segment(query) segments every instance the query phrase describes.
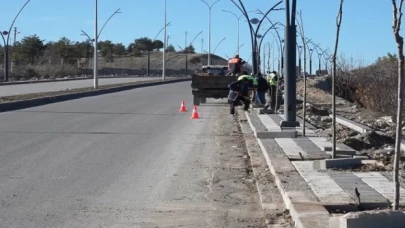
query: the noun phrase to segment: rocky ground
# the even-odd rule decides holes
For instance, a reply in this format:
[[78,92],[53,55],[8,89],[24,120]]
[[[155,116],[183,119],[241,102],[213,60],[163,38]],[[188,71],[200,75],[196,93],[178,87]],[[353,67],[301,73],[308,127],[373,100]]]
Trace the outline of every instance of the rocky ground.
[[[394,151],[395,137],[395,124],[391,116],[386,115],[362,108],[355,104],[347,101],[337,96],[336,101],[336,109],[337,115],[342,116],[370,127],[376,131],[363,134],[357,132],[337,123],[337,143],[343,143],[384,164],[383,170],[392,171],[392,163]],[[308,78],[307,83],[307,91],[306,120],[311,124],[317,127],[317,132],[323,136],[331,138],[332,119],[328,116],[331,114],[331,104],[332,98],[326,76],[322,77]],[[304,84],[303,80],[297,81],[297,92],[299,96],[303,97]],[[303,116],[303,107],[302,103],[297,105],[299,117]],[[368,167],[368,170],[373,169],[381,169],[381,167]],[[405,171],[405,162],[401,162],[401,166]]]

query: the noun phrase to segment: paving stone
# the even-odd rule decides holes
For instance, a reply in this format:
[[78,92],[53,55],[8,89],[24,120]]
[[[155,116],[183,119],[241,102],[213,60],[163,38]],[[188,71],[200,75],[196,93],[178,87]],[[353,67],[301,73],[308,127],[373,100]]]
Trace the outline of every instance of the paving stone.
[[354,189],[356,186],[360,194],[360,204],[361,202],[360,208],[363,210],[373,210],[373,209],[389,207],[391,203],[381,194],[364,182],[357,176],[355,174],[351,173],[332,172],[328,172],[329,176],[343,189],[354,199],[358,202],[358,199],[355,193]]
[[329,213],[322,205],[307,183],[297,171],[287,157],[282,149],[278,144],[275,139],[258,139],[258,142],[261,148],[271,172],[275,178],[275,182],[283,197],[284,202],[292,217],[296,224],[296,227],[303,228],[320,228],[327,227],[329,220]]
[[307,155],[308,153],[309,158],[314,160],[315,159],[321,159],[330,158],[331,156],[323,151],[312,141],[307,137],[304,137],[300,138],[296,138],[292,139]]
[[280,124],[276,122],[270,117],[272,115],[260,115],[259,118],[262,122],[265,127],[270,131],[278,130],[279,131],[281,130],[280,125]]
[[296,144],[292,138],[279,138],[275,139],[278,144],[282,149],[289,159],[298,160],[308,159],[309,157],[309,155],[300,147]]
[[268,131],[266,127],[262,122],[260,118],[259,118],[257,114],[251,113],[246,113],[246,116],[248,120],[250,126],[254,132],[266,132]]
[[[256,138],[293,138],[297,137],[297,132],[294,127],[294,129],[283,129],[283,131],[280,127],[272,128],[267,128],[263,123],[261,119],[260,119],[262,115],[258,116],[257,114],[253,113],[249,113],[247,114],[246,114],[249,124],[253,131]],[[263,115],[266,116],[268,115]]]
[[306,181],[320,201],[328,210],[333,211],[337,210],[342,211],[357,211],[357,203],[325,172],[319,172],[313,169],[313,161],[294,161],[293,164],[302,177]]
[[[321,150],[326,152],[327,154],[331,154],[332,152],[332,142],[328,141],[326,138],[320,137],[307,137],[316,144]],[[352,156],[356,154],[356,150],[353,149],[344,144],[337,144],[337,149],[336,151],[338,155],[350,155]]]
[[278,123],[279,126],[280,124],[280,122],[284,120],[283,115],[275,114],[271,114],[273,115],[269,115],[272,120],[276,123]]
[[[377,172],[357,173],[356,171],[355,175],[357,176],[364,182],[381,194],[387,199],[391,202],[393,202],[394,194],[394,185],[392,181],[391,181],[381,174]],[[400,188],[400,204],[401,206],[405,206],[405,189],[401,187]]]

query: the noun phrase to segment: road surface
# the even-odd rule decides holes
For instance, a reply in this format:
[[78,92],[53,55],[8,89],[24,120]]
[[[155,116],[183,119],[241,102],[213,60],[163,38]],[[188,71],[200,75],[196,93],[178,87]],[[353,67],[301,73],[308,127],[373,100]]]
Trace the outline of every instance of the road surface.
[[[12,85],[4,85],[0,86],[0,97],[34,93],[48,92],[59,91],[69,89],[91,87],[93,87],[93,79],[84,79],[82,80],[76,80],[53,82],[39,83]],[[114,84],[127,83],[139,81],[154,80],[160,79],[160,77],[132,77],[128,78],[99,78],[99,85],[107,85]]]
[[[115,227],[263,227],[263,213],[248,164],[243,138],[239,137],[239,130],[226,105],[212,102],[199,107],[200,120],[190,120],[192,99],[189,82],[184,82],[80,99],[0,114],[0,218],[1,227],[20,228],[72,227],[76,228]],[[186,101],[188,113],[178,113],[182,99]]]

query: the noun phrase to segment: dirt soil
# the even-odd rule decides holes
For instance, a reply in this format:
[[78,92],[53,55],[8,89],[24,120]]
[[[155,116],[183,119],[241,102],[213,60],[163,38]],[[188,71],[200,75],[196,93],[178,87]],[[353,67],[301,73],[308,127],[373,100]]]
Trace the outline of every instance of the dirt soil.
[[[39,93],[25,94],[12,96],[8,96],[0,97],[0,103],[14,102],[17,101],[34,99],[38,98],[51,97],[56,97],[54,96],[69,94],[85,92],[97,90],[107,89],[111,88],[127,86],[132,85],[142,84],[161,81],[160,79],[155,79],[157,80],[151,80],[135,82],[127,83],[114,84],[106,85],[102,85],[97,89],[92,88],[94,87],[89,87],[73,89],[68,89],[61,91],[45,92]],[[175,79],[165,79],[168,81],[173,80],[177,80],[177,78]]]
[[[343,143],[368,156],[379,161],[385,165],[385,169],[389,171],[392,170],[392,161],[394,152],[395,136],[395,125],[392,117],[362,108],[355,104],[347,101],[339,97],[336,97],[336,114],[370,127],[376,131],[384,132],[380,134],[373,132],[362,134],[337,123],[337,143]],[[332,125],[332,120],[329,116],[331,113],[331,105],[332,97],[326,75],[321,77],[307,78],[307,95],[306,120],[311,124],[317,127],[317,133],[325,137],[332,137],[331,129]],[[304,81],[301,80],[297,82],[297,92],[299,96],[303,96]],[[376,171],[381,168],[373,166],[367,165],[360,168],[362,170]],[[297,105],[297,113],[301,118],[303,114],[303,104]],[[400,164],[405,167],[405,162]]]
[[[294,228],[294,223],[288,209],[285,208],[283,198],[275,182],[275,180],[269,169],[262,151],[259,146],[257,141],[252,132],[250,132],[251,129],[247,122],[246,117],[243,110],[239,109],[235,116],[239,120],[240,132],[243,132],[244,136],[243,137],[246,142],[244,147],[248,153],[245,158],[250,160],[250,165],[254,174],[255,183],[258,188],[262,189],[260,198],[266,202],[266,204],[271,204],[275,207],[264,209],[265,217],[269,227],[276,228]],[[246,145],[250,145],[249,150]]]

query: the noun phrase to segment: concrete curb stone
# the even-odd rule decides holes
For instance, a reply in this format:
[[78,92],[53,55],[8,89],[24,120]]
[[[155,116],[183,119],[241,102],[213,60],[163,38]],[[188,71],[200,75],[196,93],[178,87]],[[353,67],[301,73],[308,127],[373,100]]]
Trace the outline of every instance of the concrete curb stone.
[[[283,213],[286,209],[283,203],[282,197],[279,193],[276,186],[272,183],[265,180],[272,179],[271,175],[268,170],[267,164],[255,137],[254,138],[253,132],[250,128],[248,124],[238,120],[241,127],[244,137],[251,164],[256,181],[255,181],[263,211],[266,213]],[[270,219],[266,218],[266,224],[268,224],[268,228],[282,228],[286,226],[284,219],[268,220]]]
[[[306,182],[300,175],[274,139],[259,139],[258,137],[257,141],[265,158],[270,171],[275,178],[275,182],[283,198],[285,206],[289,210],[296,227],[301,228],[323,228],[328,227],[330,216],[328,211],[323,207]],[[248,121],[250,121],[248,114],[246,114]],[[251,127],[253,123],[249,123]]]

